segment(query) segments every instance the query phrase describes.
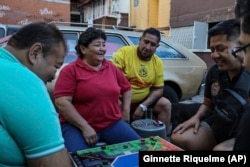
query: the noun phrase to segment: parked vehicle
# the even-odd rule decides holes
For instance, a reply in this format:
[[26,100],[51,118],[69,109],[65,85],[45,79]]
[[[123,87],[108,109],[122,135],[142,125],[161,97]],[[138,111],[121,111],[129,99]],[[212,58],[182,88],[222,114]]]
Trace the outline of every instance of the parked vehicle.
[[[189,99],[198,94],[202,83],[204,79],[207,69],[206,63],[200,58],[189,50],[179,44],[172,42],[168,36],[162,35],[160,45],[157,49],[156,54],[163,60],[164,66],[164,96],[168,98],[172,102],[178,102],[184,100]],[[106,33],[107,37],[106,45],[107,49],[106,58],[109,59],[117,50],[119,48],[126,45],[137,45],[142,32],[130,31],[126,30],[110,29],[103,29]],[[74,26],[66,26],[58,25],[59,28],[64,35],[66,41],[68,45],[68,52],[65,58],[64,65],[68,64],[77,58],[77,55],[75,50],[75,46],[80,33],[84,31],[88,27]],[[48,84],[48,89],[52,96],[54,82]]]
[[0,24],[0,38],[2,38],[12,34],[16,32],[20,27],[20,25],[12,25]]

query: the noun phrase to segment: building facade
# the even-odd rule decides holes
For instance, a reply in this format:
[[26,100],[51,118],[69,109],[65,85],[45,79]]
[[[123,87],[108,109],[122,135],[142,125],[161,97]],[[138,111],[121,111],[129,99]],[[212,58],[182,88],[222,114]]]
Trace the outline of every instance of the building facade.
[[187,48],[190,49],[206,62],[209,69],[215,62],[210,58],[210,50],[208,44],[208,38],[207,34],[209,29],[219,22],[225,20],[235,18],[234,13],[235,4],[235,0],[183,0],[171,0],[170,23],[171,28],[169,36],[176,42],[180,43]]
[[23,25],[28,23],[40,21],[47,22],[56,21],[65,22],[69,22],[70,20],[70,0],[20,0],[16,1],[6,0],[1,0],[0,5],[0,23],[2,24],[6,24]]
[[78,12],[70,12],[73,13],[78,13],[80,22],[91,24],[102,24],[133,28],[140,29],[144,29],[150,27],[154,27],[166,33],[168,33],[170,29],[169,27],[170,17],[170,0],[77,0],[71,0],[71,4],[75,3],[75,6],[78,6]]
[[86,23],[91,24],[110,25],[140,29],[144,29],[150,27],[155,27],[171,37],[175,41],[190,49],[201,57],[208,65],[209,68],[213,62],[210,57],[210,52],[208,44],[207,33],[212,26],[221,21],[234,18],[235,0],[20,0],[16,1],[12,0],[0,0],[0,23],[5,24],[11,24],[22,25],[32,22],[41,21],[48,22],[53,21]]
[[208,48],[207,41],[207,31],[213,26],[220,21],[234,18],[234,14],[235,0],[184,0],[186,1],[180,0],[172,0],[171,3],[170,21],[171,29],[170,34],[173,39],[186,47],[190,49],[199,50],[205,50]]
[[131,27],[134,27],[140,29],[144,29],[150,27],[154,27],[162,31],[167,34],[169,33],[170,27],[169,25],[170,21],[170,0],[130,0],[130,18],[129,23]]
[[78,21],[82,23],[93,24],[112,25],[117,26],[121,26],[128,27],[128,23],[129,23],[128,19],[129,7],[129,0],[77,0],[71,0],[72,5],[73,7],[73,3],[78,7],[70,11],[72,16],[74,13],[78,13],[80,21],[79,19]]

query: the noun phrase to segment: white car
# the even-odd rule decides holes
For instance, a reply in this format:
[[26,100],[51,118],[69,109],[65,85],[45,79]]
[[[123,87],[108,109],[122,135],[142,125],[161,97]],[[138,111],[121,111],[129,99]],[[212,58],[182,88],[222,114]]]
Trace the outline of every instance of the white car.
[[[173,42],[166,36],[162,34],[160,45],[157,49],[156,54],[163,60],[164,66],[164,96],[174,103],[191,98],[198,94],[201,87],[202,82],[204,81],[207,70],[207,66],[205,62],[200,58],[189,50],[179,44]],[[102,29],[106,32],[107,38],[106,45],[107,49],[106,58],[109,59],[117,50],[119,48],[126,45],[137,45],[142,32],[120,30],[114,29]],[[75,46],[80,33],[84,31],[88,27],[74,26],[62,26],[58,25],[59,28],[63,34],[68,45],[68,52],[65,58],[64,65],[76,59],[77,55],[75,50]],[[53,94],[54,81],[48,84],[48,89],[51,95]],[[0,44],[1,47],[1,41]]]

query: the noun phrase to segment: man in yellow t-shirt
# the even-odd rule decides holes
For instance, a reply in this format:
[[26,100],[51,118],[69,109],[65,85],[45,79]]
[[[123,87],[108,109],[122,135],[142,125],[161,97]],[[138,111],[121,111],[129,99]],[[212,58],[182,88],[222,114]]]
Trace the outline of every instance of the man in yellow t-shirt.
[[171,104],[169,100],[163,96],[164,79],[163,78],[163,62],[155,53],[160,41],[161,36],[159,31],[154,28],[149,28],[145,30],[140,38],[138,46],[126,46],[119,49],[110,60],[122,71],[129,81],[131,85],[133,93],[131,103],[131,116],[133,120],[142,118],[145,112],[148,108],[152,108],[155,116],[156,114],[157,119],[161,121],[166,124],[166,127],[170,127],[169,126],[171,115]]

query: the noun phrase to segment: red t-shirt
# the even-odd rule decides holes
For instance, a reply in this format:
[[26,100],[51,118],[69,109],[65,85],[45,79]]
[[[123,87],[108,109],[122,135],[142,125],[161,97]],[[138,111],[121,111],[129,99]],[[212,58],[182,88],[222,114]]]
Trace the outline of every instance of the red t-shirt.
[[[118,103],[119,95],[131,89],[131,87],[128,81],[120,70],[110,62],[104,59],[102,63],[102,66],[99,71],[95,71],[87,65],[79,58],[76,61],[69,64],[64,67],[60,72],[55,85],[54,96],[56,98],[64,96],[71,96],[73,105],[83,118],[87,121],[89,125],[93,127],[97,132],[103,129],[108,127],[116,121],[121,119],[122,116],[120,106],[119,108]],[[61,123],[64,123],[66,121],[61,114],[60,119]]]

